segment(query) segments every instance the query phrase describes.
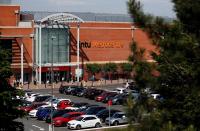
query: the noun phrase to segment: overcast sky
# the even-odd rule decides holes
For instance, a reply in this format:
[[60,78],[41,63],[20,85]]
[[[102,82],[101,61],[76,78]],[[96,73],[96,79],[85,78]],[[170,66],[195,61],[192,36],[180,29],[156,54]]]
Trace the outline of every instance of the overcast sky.
[[[21,10],[26,11],[55,11],[74,12],[88,12],[103,13],[126,14],[128,13],[127,8],[126,1],[128,0],[12,0],[12,3],[21,5]],[[161,16],[175,17],[175,15],[173,11],[173,5],[170,1],[172,0],[140,0],[143,5],[143,7],[144,11],[150,13],[154,15]]]

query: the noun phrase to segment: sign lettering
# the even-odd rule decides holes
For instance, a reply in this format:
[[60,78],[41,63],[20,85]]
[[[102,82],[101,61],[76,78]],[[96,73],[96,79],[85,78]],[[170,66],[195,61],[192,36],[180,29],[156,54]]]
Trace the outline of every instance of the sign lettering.
[[88,42],[84,41],[86,42],[80,42],[80,47],[83,48],[123,48],[123,43],[115,42],[111,41],[105,42],[100,42],[96,41]]

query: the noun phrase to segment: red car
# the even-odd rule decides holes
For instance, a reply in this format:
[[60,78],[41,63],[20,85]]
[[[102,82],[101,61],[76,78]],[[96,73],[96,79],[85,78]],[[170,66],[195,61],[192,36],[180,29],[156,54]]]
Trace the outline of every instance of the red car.
[[110,93],[111,92],[103,92],[103,93],[95,98],[95,100],[99,102],[106,98]]
[[43,103],[39,103],[35,104],[32,104],[28,106],[18,108],[21,110],[23,110],[28,113],[32,110],[37,108],[38,107],[43,106],[41,105],[46,105]]
[[57,117],[53,119],[54,126],[66,126],[69,121],[72,120],[73,120],[81,115],[83,115],[83,113],[81,112],[70,112],[68,113],[67,113],[61,116],[62,117]]
[[67,100],[63,100],[61,101],[57,104],[57,108],[60,109],[65,109],[67,107],[71,107],[72,104],[71,101]]

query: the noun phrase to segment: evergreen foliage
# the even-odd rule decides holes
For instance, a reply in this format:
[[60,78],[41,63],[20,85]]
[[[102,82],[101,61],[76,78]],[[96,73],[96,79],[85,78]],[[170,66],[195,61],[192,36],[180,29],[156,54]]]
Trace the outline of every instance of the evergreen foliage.
[[[143,99],[144,94],[142,94],[142,99],[138,100],[134,105],[136,111],[144,110],[142,114],[149,114],[144,118],[140,116],[140,129],[149,130],[156,130],[154,129],[163,130],[199,130],[200,128],[200,116],[199,118],[200,110],[199,106],[200,90],[200,48],[199,41],[200,43],[199,34],[200,30],[199,23],[199,13],[200,1],[185,0],[187,1],[179,0],[173,0],[175,6],[174,6],[178,19],[172,23],[165,23],[163,19],[159,17],[154,17],[148,14],[147,15],[143,12],[141,4],[138,0],[129,0],[128,4],[130,13],[134,18],[134,23],[148,33],[150,37],[159,50],[159,54],[153,52],[152,55],[157,64],[152,66],[152,64],[146,63],[141,59],[133,55],[128,58],[134,63],[134,68],[136,73],[135,80],[139,88],[144,88],[149,86],[155,90],[164,97],[164,101],[152,101],[147,98]],[[137,54],[139,49],[133,44],[132,54]],[[156,77],[151,74],[153,70],[159,71],[159,76]],[[137,119],[139,112],[134,115]],[[147,109],[152,106],[153,104],[153,108]],[[146,125],[150,125],[146,129]],[[133,109],[132,112],[136,112]]]
[[10,67],[9,58],[9,52],[1,47],[1,40],[0,43],[0,130],[7,131],[23,130],[23,124],[19,122],[18,122],[14,120],[25,115],[23,111],[20,111],[16,108],[19,106],[20,102],[19,100],[15,99],[16,97],[16,95],[20,95],[21,93],[22,92],[18,90],[11,86],[9,82],[10,77],[12,74]]

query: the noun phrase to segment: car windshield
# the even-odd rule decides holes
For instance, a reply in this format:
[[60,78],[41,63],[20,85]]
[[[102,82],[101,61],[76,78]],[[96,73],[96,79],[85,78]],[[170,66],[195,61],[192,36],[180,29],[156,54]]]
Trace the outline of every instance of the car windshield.
[[83,118],[84,117],[80,117],[76,118],[77,121],[81,121]]
[[123,116],[125,114],[120,114],[116,113],[112,116],[115,118],[119,118]]

